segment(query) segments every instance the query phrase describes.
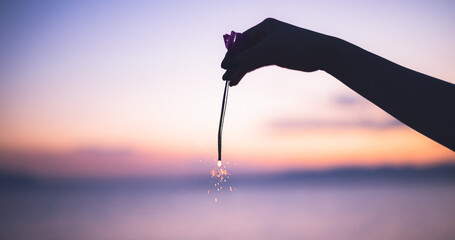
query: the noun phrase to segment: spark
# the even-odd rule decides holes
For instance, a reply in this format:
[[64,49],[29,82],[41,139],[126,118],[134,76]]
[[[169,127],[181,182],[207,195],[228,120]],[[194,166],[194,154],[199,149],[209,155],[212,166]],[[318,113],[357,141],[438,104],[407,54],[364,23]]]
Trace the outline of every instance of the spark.
[[214,195],[215,202],[218,202],[220,194],[224,191],[226,191],[229,189],[230,193],[236,189],[229,185],[229,182],[230,174],[227,169],[229,162],[225,162],[225,164],[221,166],[221,161],[218,160],[217,165],[217,167],[216,167],[210,171],[210,177],[211,175],[210,183],[212,186],[211,191],[210,188],[207,192],[207,195],[212,194],[210,195]]

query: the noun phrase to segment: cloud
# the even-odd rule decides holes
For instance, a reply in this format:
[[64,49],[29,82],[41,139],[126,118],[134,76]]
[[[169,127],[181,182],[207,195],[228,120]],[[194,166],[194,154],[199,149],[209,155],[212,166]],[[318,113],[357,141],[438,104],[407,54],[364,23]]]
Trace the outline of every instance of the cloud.
[[167,152],[151,151],[136,151],[132,149],[124,148],[112,148],[84,147],[66,151],[59,151],[45,150],[41,151],[33,150],[16,150],[0,149],[0,171],[5,172],[13,172],[26,173],[32,176],[59,177],[69,178],[76,177],[118,177],[167,176],[187,173],[191,171],[192,163],[183,159],[176,159],[176,156]]
[[369,102],[368,101],[360,95],[352,93],[350,94],[341,94],[334,96],[334,98],[332,100],[335,105],[340,106],[347,106],[364,105]]
[[351,120],[326,120],[306,119],[302,120],[290,119],[284,119],[271,122],[271,127],[275,129],[282,130],[294,130],[305,129],[303,130],[312,129],[335,129],[358,128],[364,128],[371,129],[382,130],[404,126],[401,122],[395,119],[384,120],[382,121],[369,119]]
[[133,155],[134,153],[132,150],[128,149],[108,149],[92,147],[87,147],[83,148],[79,148],[72,152],[76,155],[86,156],[89,157],[127,157]]
[[331,117],[329,117],[318,112],[313,113],[312,117],[308,118],[288,117],[280,118],[272,120],[269,125],[272,129],[277,130],[284,131],[324,129],[349,129],[358,128],[376,130],[383,130],[401,127],[405,125],[396,119],[386,114],[380,109],[376,107],[360,95],[355,93],[342,93],[334,95],[330,100],[330,103],[327,107],[327,113],[337,113]]

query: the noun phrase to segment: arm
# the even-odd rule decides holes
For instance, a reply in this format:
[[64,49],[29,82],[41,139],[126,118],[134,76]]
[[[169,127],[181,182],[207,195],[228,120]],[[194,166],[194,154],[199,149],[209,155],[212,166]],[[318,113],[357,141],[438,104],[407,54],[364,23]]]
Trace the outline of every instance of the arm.
[[227,70],[223,77],[224,80],[231,80],[231,86],[236,85],[243,77],[247,73],[263,66],[276,65],[291,69],[309,72],[319,70],[325,71],[405,124],[430,138],[455,151],[455,85],[411,70],[396,64],[340,39],[303,29],[272,19],[267,19],[258,25],[246,31],[239,39],[237,48],[227,53],[221,66]]

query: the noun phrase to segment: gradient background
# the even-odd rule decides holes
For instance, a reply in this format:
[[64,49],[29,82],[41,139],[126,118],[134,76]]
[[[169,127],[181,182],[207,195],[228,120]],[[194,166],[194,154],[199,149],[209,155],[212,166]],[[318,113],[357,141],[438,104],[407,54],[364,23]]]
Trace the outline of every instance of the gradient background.
[[[128,176],[165,174],[201,174],[205,172],[199,161],[215,161],[218,120],[223,88],[221,62],[225,52],[222,35],[230,30],[243,31],[269,16],[307,28],[342,38],[404,66],[450,82],[455,82],[455,52],[454,3],[444,1],[418,2],[394,1],[368,4],[361,1],[340,2],[272,1],[235,2],[187,1],[24,1],[2,2],[0,53],[0,128],[1,168],[27,172],[43,176]],[[240,86],[231,89],[225,124],[223,158],[238,162],[239,167],[248,171],[271,171],[287,169],[317,168],[347,165],[365,165],[369,166],[407,164],[418,165],[442,162],[454,157],[454,153],[402,124],[324,72],[304,73],[272,67],[267,67],[247,75]]]
[[[233,30],[242,32],[270,16],[292,24],[344,39],[401,65],[455,84],[455,2],[449,1],[258,1],[0,1],[0,171],[9,174],[23,174],[44,179],[94,179],[160,177],[169,179],[188,176],[206,176],[216,163],[217,151],[217,132],[223,89],[221,62],[225,53],[222,35]],[[279,173],[285,171],[329,169],[350,166],[368,167],[393,166],[409,166],[420,167],[449,162],[453,164],[454,152],[407,127],[324,72],[306,73],[271,67],[266,67],[247,75],[239,86],[230,89],[224,129],[223,161],[231,161],[232,172],[239,174]]]

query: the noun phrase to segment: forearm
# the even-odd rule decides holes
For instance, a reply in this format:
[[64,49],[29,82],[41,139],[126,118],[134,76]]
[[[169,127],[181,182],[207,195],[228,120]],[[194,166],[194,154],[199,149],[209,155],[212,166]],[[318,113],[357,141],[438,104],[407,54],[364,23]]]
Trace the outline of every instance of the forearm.
[[235,86],[247,73],[264,66],[275,65],[285,68],[310,72],[317,70],[324,70],[405,124],[438,142],[455,151],[455,85],[411,70],[398,65],[362,49],[345,41],[301,28],[269,18],[251,28],[242,34],[243,44],[234,55],[227,53],[222,63],[222,68],[227,70],[223,76],[223,80],[230,80],[231,86]]
[[378,106],[405,124],[430,138],[455,151],[455,85],[411,70],[396,64],[340,39],[328,37],[328,48],[325,59],[329,59],[323,65],[323,69],[352,89]]

